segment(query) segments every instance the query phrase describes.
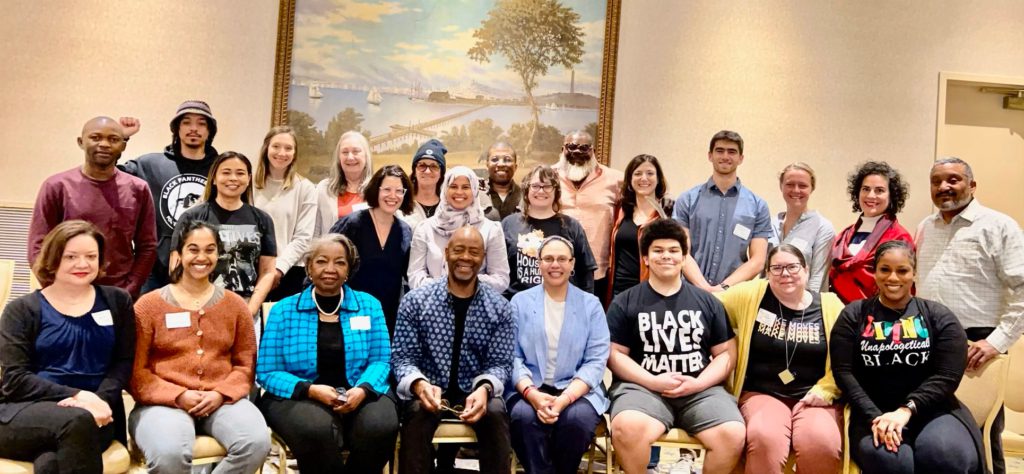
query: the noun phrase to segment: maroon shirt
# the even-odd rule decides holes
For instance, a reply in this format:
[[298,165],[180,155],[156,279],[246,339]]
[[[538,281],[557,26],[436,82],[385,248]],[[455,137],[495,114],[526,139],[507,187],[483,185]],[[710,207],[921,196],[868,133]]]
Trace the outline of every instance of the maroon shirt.
[[105,275],[97,280],[96,284],[116,286],[124,289],[136,297],[147,278],[156,259],[156,224],[152,196],[145,181],[118,170],[111,179],[104,181],[94,180],[84,175],[80,166],[52,176],[43,182],[36,199],[28,240],[28,259],[31,264],[38,255],[45,235],[64,220],[82,219],[92,223],[105,235]]

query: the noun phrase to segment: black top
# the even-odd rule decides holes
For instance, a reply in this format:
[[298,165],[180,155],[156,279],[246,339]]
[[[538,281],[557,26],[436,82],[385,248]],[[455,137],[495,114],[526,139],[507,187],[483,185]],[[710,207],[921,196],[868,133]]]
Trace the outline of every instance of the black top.
[[570,216],[559,214],[543,219],[536,219],[517,212],[502,220],[502,229],[504,234],[510,272],[510,283],[503,295],[509,299],[517,293],[541,284],[542,278],[539,269],[538,253],[540,244],[546,237],[557,235],[565,238],[574,244],[574,267],[570,282],[586,292],[593,292],[593,273],[597,266],[584,230],[578,221]]
[[439,205],[439,202],[438,204],[430,205],[426,205],[420,204],[424,211],[426,218],[428,218],[432,217],[435,213]]
[[466,395],[461,390],[458,385],[458,370],[460,361],[461,349],[468,310],[473,298],[462,298],[451,295],[454,318],[454,336],[452,350],[452,361],[450,369],[448,386],[445,390],[445,396],[450,400],[464,399]]
[[[187,210],[176,223],[176,230],[182,228],[186,222],[197,218],[217,226],[223,245],[223,250],[217,263],[216,276],[217,284],[246,298],[254,292],[259,274],[259,261],[261,256],[277,256],[277,251],[272,218],[267,213],[248,204],[243,203],[242,207],[233,211],[223,209],[214,201],[206,201]],[[177,242],[172,238],[172,249],[177,247]]]
[[383,248],[378,238],[375,227],[369,208],[352,213],[336,222],[329,232],[343,234],[350,238],[357,249],[360,260],[360,270],[350,274],[348,284],[352,289],[365,292],[373,296],[380,302],[389,333],[393,335],[399,305],[403,291],[403,284],[409,260],[412,232],[408,224],[398,218],[394,219]]
[[639,228],[634,222],[631,213],[624,216],[617,232],[613,237],[613,242],[615,257],[612,297],[639,283],[640,279],[640,256],[638,236]]
[[[812,301],[806,309],[797,311],[781,305],[771,290],[765,292],[754,324],[749,347],[749,360],[757,362],[748,364],[743,390],[769,394],[780,398],[801,399],[825,374],[828,348],[819,293],[812,293]],[[786,384],[779,375],[787,369],[787,358],[789,362],[788,370],[795,379]]]
[[339,387],[350,388],[346,375],[345,362],[344,335],[339,321],[327,322],[320,320],[318,324],[317,347],[317,377],[313,383],[327,385],[333,387]]
[[[35,342],[39,335],[41,312],[39,296],[34,292],[10,302],[5,308],[0,319],[0,366],[4,372],[0,384],[0,423],[7,423],[29,404],[40,401],[58,401],[78,394],[78,389],[54,383],[36,374],[41,369],[35,365]],[[130,295],[120,288],[105,286],[96,286],[97,290],[110,307],[114,328],[114,348],[111,361],[106,374],[95,393],[110,405],[113,411],[117,438],[123,442],[125,438],[125,420],[121,392],[127,387],[132,371],[135,352],[135,315]]]
[[679,291],[671,295],[661,295],[652,288],[649,282],[644,282],[625,291],[614,298],[607,314],[611,342],[626,346],[629,350],[629,356],[644,369],[655,375],[668,372],[677,372],[696,378],[711,361],[711,348],[733,338],[734,334],[722,303],[709,293],[684,281]]
[[894,311],[885,307],[875,298],[854,301],[846,306],[832,330],[830,349],[832,369],[838,386],[848,398],[855,414],[867,422],[883,413],[895,410],[911,399],[915,402],[919,414],[912,419],[930,419],[936,415],[950,412],[959,406],[955,393],[966,367],[967,340],[964,331],[955,315],[942,304],[915,297],[904,311]]

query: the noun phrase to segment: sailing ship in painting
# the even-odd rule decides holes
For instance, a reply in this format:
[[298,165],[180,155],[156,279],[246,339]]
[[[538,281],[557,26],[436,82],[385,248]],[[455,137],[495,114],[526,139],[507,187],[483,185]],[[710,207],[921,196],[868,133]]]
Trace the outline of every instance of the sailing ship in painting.
[[308,95],[310,99],[319,99],[323,98],[323,95],[318,84],[313,83],[308,86],[309,92],[308,90]]
[[369,91],[366,99],[369,104],[373,105],[378,106],[382,103],[383,99],[382,95],[378,89],[378,88],[374,86]]

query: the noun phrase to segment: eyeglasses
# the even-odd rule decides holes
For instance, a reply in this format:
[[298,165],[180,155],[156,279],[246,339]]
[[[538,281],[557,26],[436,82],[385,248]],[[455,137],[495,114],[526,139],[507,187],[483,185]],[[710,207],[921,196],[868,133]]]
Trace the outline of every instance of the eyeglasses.
[[420,162],[416,167],[417,171],[424,172],[424,173],[429,172],[440,172],[440,166],[435,164],[431,164]]
[[585,153],[589,152],[592,148],[592,145],[588,144],[566,143],[564,146],[566,150],[572,152],[579,151]]
[[404,197],[408,189],[402,188],[383,187],[379,189],[381,195],[388,195],[393,194],[399,197]]
[[550,255],[541,258],[542,263],[549,265],[556,262],[562,265],[566,264],[573,259],[573,257],[563,256],[555,257]]
[[508,155],[503,156],[495,155],[497,156],[492,156],[488,158],[488,162],[492,164],[504,164],[509,165],[513,164],[515,160],[512,156]]
[[792,263],[785,265],[772,265],[768,267],[769,272],[774,276],[781,276],[785,270],[787,272],[791,275],[797,274],[803,267],[800,263]]
[[464,405],[458,405],[451,406],[449,401],[446,399],[442,399],[439,408],[443,411],[447,411],[452,413],[456,415],[462,415],[465,409]]
[[553,190],[554,186],[550,184],[544,184],[534,183],[529,185],[530,190],[537,192],[540,191],[546,192],[550,192]]

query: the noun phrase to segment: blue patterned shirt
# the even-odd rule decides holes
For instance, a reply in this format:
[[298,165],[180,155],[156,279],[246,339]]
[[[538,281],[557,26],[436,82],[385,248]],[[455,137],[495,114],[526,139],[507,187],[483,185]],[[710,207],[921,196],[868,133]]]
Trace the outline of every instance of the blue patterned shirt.
[[[312,285],[300,293],[276,302],[269,314],[267,324],[260,344],[256,368],[256,378],[260,386],[278,397],[290,398],[299,382],[311,382],[317,378],[317,345],[319,316],[312,295]],[[391,351],[388,333],[380,303],[369,294],[353,290],[345,284],[343,300],[339,313],[345,346],[345,366],[347,378],[352,387],[368,384],[379,394],[387,393]]]
[[[436,386],[447,387],[451,365],[455,318],[447,280],[442,278],[409,292],[402,300],[399,309],[392,356],[392,363],[398,383],[397,392],[401,399],[413,399],[411,384],[421,378]],[[458,369],[458,386],[467,394],[482,381],[490,382],[494,394],[501,394],[510,375],[515,341],[515,326],[510,303],[489,285],[478,282],[476,291],[468,307]]]

